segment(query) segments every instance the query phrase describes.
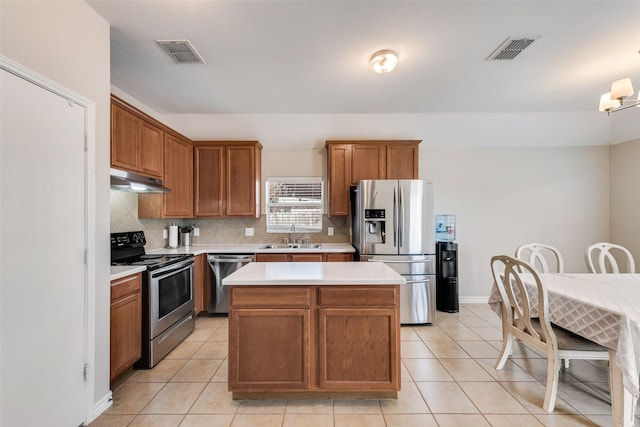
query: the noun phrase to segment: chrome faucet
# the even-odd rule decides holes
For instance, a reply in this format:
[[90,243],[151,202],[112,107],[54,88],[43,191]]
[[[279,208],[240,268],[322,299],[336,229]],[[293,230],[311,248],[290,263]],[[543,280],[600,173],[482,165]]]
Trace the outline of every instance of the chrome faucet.
[[292,223],[291,225],[292,239],[292,244],[295,245],[296,243],[296,235],[295,224]]

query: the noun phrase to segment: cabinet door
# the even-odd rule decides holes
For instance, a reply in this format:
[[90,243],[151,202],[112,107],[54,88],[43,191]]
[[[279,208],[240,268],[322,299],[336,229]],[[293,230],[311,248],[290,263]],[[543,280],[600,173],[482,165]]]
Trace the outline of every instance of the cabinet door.
[[325,253],[325,261],[328,262],[349,262],[353,261],[353,254],[351,253]]
[[164,159],[164,132],[160,129],[142,120],[140,122],[140,172],[159,178],[163,178]]
[[252,146],[228,146],[226,149],[226,216],[256,216],[256,207],[257,201],[256,196],[257,180],[259,181],[262,177],[256,177],[256,147]]
[[208,310],[208,281],[210,280],[209,271],[209,267],[206,254],[201,254],[196,256],[195,255],[194,276],[194,304],[195,314]]
[[193,216],[193,152],[191,144],[165,133],[164,149],[165,163],[165,180],[164,185],[172,190],[164,195],[164,217],[169,217],[188,218]]
[[372,389],[379,390],[398,390],[400,385],[399,346],[397,310],[380,308],[347,309],[335,308],[319,308],[318,313],[318,375],[319,387],[326,390],[361,391]]
[[351,180],[351,145],[328,145],[328,174],[329,180],[328,184],[329,216],[346,216],[349,212],[349,195]]
[[386,149],[386,179],[418,179],[418,166],[419,158],[417,145],[393,145],[389,144]]
[[288,254],[284,253],[257,253],[255,256],[255,262],[287,262],[289,259]]
[[302,254],[290,254],[290,261],[293,262],[323,262],[324,260],[324,255],[321,253],[306,253]]
[[235,391],[271,391],[304,390],[310,388],[310,309],[232,309],[229,321],[230,332],[229,365],[229,389]]
[[386,176],[385,164],[386,160],[385,155],[385,145],[379,144],[354,144],[352,148],[351,184],[356,186],[360,180],[377,179],[384,179]]
[[136,172],[139,171],[140,154],[139,149],[139,131],[140,119],[130,112],[123,109],[116,105],[112,104],[111,107],[111,166]]
[[131,366],[141,357],[141,333],[142,317],[141,274],[136,274],[112,282],[111,287],[110,351],[110,376],[112,380]]
[[195,186],[194,197],[195,195],[194,213],[196,217],[218,217],[223,216],[225,203],[224,202],[224,155],[225,149],[221,146],[196,146],[194,150]]

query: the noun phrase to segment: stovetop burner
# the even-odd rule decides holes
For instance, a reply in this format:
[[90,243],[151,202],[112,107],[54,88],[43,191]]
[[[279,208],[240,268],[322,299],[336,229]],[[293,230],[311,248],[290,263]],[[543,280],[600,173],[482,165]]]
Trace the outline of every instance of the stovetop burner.
[[148,270],[156,269],[177,263],[194,256],[190,254],[146,254],[144,248],[146,241],[143,230],[134,232],[111,233],[111,265],[116,266],[123,266],[132,265],[147,266]]

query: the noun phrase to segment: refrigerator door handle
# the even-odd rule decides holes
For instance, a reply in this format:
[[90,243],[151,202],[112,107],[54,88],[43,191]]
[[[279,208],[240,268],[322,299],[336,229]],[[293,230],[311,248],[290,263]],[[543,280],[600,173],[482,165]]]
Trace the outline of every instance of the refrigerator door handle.
[[399,237],[398,236],[398,207],[397,192],[397,188],[394,188],[393,197],[393,217],[394,238],[393,245],[394,243],[394,248],[398,246]]
[[399,192],[399,208],[398,231],[398,245],[401,249],[404,245],[404,213],[405,215],[404,208],[404,204],[403,189],[404,188],[400,187]]

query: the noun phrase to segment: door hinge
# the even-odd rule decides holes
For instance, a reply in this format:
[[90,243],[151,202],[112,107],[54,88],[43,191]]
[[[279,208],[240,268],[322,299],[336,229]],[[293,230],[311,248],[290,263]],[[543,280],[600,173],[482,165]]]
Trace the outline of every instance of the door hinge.
[[88,377],[88,373],[89,367],[88,363],[85,363],[84,366],[83,371],[83,375],[84,381],[87,381]]
[[88,136],[85,132],[84,137],[84,150],[87,151],[88,151]]
[[84,251],[84,264],[87,265],[88,265],[88,251],[86,248]]

